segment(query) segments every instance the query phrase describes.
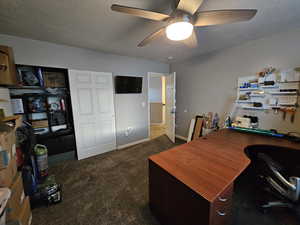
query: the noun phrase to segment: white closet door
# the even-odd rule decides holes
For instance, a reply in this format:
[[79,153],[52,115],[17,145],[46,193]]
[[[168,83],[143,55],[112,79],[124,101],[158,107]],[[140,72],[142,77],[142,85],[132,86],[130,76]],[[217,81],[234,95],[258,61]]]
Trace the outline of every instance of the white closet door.
[[78,160],[83,159],[116,149],[116,141],[115,120],[114,103],[113,86],[112,73],[95,72],[75,70],[70,70],[69,73],[70,88],[71,94],[74,122]]

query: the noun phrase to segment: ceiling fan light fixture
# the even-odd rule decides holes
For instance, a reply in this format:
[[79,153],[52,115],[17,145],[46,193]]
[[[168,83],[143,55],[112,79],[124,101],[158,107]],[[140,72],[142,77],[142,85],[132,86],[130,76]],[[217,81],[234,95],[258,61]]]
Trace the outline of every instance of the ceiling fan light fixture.
[[192,34],[194,26],[189,22],[185,21],[179,21],[181,22],[176,22],[171,24],[166,27],[166,34],[168,39],[175,41],[179,41],[184,40],[190,37]]

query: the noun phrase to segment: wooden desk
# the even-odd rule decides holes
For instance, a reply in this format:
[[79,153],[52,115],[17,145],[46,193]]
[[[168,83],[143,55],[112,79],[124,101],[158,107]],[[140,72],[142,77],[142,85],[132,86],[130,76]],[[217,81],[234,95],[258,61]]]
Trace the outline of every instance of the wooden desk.
[[230,224],[231,220],[231,206],[234,180],[250,165],[250,160],[245,153],[246,149],[262,147],[270,148],[271,146],[276,148],[281,147],[296,150],[300,150],[300,145],[283,139],[252,134],[242,133],[235,131],[224,129],[207,136],[191,142],[152,156],[149,159],[149,203],[152,211],[163,225],[217,225]]

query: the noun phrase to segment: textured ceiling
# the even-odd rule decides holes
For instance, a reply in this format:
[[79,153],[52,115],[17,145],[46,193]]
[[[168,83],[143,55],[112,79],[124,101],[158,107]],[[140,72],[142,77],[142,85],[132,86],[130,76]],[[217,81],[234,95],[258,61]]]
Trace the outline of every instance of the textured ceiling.
[[0,33],[63,44],[97,50],[116,54],[147,58],[166,62],[169,55],[175,58],[171,62],[180,61],[195,56],[222,49],[264,36],[300,25],[300,0],[206,0],[199,10],[232,9],[245,8],[258,9],[258,13],[251,21],[233,24],[210,27],[198,28],[197,32],[199,41],[199,48],[191,49],[179,43],[168,41],[165,37],[155,41],[143,48],[136,47],[141,40],[161,26],[159,22],[150,21],[111,11],[110,6],[114,3],[158,11],[159,12],[170,13],[174,0],[90,0],[86,1],[80,0],[52,0],[48,1],[34,0],[0,0]]

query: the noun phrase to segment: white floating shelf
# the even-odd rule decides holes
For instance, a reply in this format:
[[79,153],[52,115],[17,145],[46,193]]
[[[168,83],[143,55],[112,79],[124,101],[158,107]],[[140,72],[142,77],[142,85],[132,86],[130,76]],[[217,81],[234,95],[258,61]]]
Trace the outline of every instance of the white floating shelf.
[[239,91],[250,91],[259,90],[259,88],[239,88]]
[[275,91],[273,92],[269,92],[269,94],[276,95],[298,95],[298,92],[294,91],[295,92],[285,92]]
[[271,108],[264,107],[260,107],[246,106],[240,106],[240,108],[248,110],[267,110]]
[[277,106],[279,105],[275,106],[271,106],[270,104],[270,109],[276,110],[277,109],[284,109],[288,107],[296,109],[296,108],[295,104],[294,106]]
[[279,88],[279,86],[273,85],[267,85],[263,86],[259,86],[262,88],[268,89],[268,88],[272,89],[270,88]]
[[236,103],[253,103],[255,101],[247,100],[236,100]]
[[265,96],[265,94],[251,94],[248,96],[253,97],[257,97],[264,98]]
[[279,81],[276,83],[284,83],[282,84],[291,83],[299,83],[300,81]]
[[289,107],[296,107],[296,103],[290,103],[292,104],[286,103],[282,103],[277,105],[280,105],[278,106]]

